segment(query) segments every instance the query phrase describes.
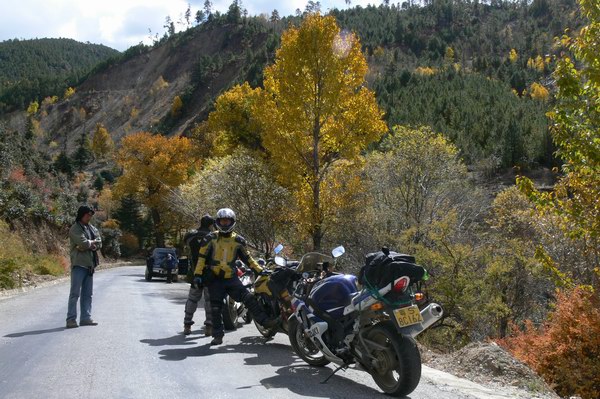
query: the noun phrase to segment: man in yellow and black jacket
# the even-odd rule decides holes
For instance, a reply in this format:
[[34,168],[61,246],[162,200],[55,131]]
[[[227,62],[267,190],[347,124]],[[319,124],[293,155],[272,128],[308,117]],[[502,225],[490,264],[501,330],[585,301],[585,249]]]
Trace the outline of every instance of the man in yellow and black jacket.
[[215,226],[218,231],[208,234],[203,240],[200,247],[198,263],[195,270],[193,284],[197,286],[204,285],[208,287],[212,312],[212,321],[213,325],[211,345],[218,345],[222,344],[224,332],[222,317],[223,300],[227,294],[237,302],[243,302],[257,322],[268,328],[274,327],[277,323],[277,319],[269,319],[267,315],[251,292],[243,286],[237,275],[236,262],[239,259],[250,266],[257,273],[261,273],[264,269],[249,255],[244,238],[233,232],[236,220],[235,213],[228,208],[218,210],[215,220]]

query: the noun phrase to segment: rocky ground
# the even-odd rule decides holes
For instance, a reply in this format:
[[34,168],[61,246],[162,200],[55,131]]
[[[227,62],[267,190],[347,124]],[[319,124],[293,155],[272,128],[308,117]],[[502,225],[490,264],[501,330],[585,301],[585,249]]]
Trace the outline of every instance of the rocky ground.
[[421,351],[423,363],[431,367],[480,384],[489,388],[497,390],[517,398],[559,399],[559,397],[537,374],[526,365],[513,357],[510,353],[495,343],[476,342],[472,343],[457,351],[450,354],[437,354],[421,346]]

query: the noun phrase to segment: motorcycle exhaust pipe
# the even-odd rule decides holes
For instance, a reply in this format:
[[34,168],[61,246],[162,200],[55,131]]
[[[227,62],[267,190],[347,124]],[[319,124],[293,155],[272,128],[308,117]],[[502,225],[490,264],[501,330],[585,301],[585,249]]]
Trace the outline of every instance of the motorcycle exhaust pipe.
[[431,303],[420,312],[423,318],[423,322],[403,328],[402,330],[403,334],[409,335],[414,338],[415,337],[428,328],[442,317],[443,313],[443,309],[440,305],[435,303]]

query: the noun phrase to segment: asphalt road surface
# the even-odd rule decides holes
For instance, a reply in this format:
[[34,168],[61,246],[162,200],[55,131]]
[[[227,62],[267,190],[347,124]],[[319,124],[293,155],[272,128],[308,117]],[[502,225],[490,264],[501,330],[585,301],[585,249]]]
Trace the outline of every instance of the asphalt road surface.
[[[0,398],[214,398],[385,398],[366,372],[352,369],[339,372],[325,384],[319,383],[331,373],[333,366],[314,368],[307,365],[294,355],[286,335],[280,334],[266,344],[252,323],[225,334],[223,346],[212,347],[202,333],[203,309],[197,311],[195,328],[191,336],[182,335],[184,308],[189,286],[183,282],[168,284],[163,280],[144,281],[144,266],[99,270],[94,277],[93,317],[100,325],[65,330],[65,321],[69,285],[66,279],[55,284],[0,299]],[[409,397],[413,399],[508,398],[472,383],[424,366],[420,385]]]

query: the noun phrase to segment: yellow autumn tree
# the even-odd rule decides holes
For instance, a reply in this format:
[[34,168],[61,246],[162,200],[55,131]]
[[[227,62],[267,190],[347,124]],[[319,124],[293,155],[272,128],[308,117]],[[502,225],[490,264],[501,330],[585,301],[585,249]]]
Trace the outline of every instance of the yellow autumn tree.
[[543,101],[547,100],[549,96],[549,92],[548,91],[543,85],[536,82],[533,82],[530,88],[530,96],[534,99]]
[[106,159],[110,155],[114,148],[114,143],[109,133],[105,127],[101,123],[97,123],[95,131],[93,135],[91,149],[95,156],[99,159]]
[[[598,108],[600,101],[600,48],[597,41],[600,36],[600,14],[597,1],[587,0],[578,0],[582,14],[588,20],[588,24],[582,28],[575,39],[564,35],[561,42],[566,48],[557,63],[554,75],[556,82],[556,101],[552,111],[547,114],[552,121],[552,137],[557,150],[556,154],[563,160],[562,176],[551,192],[538,191],[531,180],[522,177],[518,181],[520,188],[533,200],[538,210],[544,213],[548,212],[559,216],[564,231],[568,237],[583,242],[585,247],[584,253],[589,259],[585,272],[576,277],[580,283],[592,285],[596,289],[600,289],[600,115]],[[538,253],[540,260],[550,267],[560,266],[560,260],[551,258],[545,248],[539,248]],[[564,267],[570,266],[570,262],[562,262]]]
[[118,204],[113,195],[112,190],[108,187],[104,187],[99,194],[97,199],[99,207],[105,214],[106,219],[111,219],[114,211],[118,206]]
[[118,180],[114,188],[113,194],[117,199],[130,195],[134,197],[146,206],[149,210],[152,218],[155,237],[155,243],[157,247],[163,247],[165,242],[165,224],[163,220],[170,211],[168,198],[173,189],[188,181],[197,163],[190,140],[184,137],[176,137],[170,138],[145,132],[139,132],[126,137],[121,141],[122,146],[118,153],[117,162],[123,169],[123,174]]
[[445,51],[444,61],[449,64],[451,64],[454,62],[455,54],[455,53],[452,47],[448,46]]
[[435,74],[435,69],[430,67],[419,67],[415,69],[415,73],[424,76],[431,76]]
[[181,114],[181,113],[183,106],[183,102],[180,96],[175,96],[172,102],[171,108],[171,112],[170,113],[172,118],[178,118]]
[[36,101],[32,101],[29,105],[27,109],[27,114],[30,116],[32,116],[36,114],[39,109],[39,103]]
[[237,146],[242,146],[253,150],[257,150],[261,148],[261,137],[264,125],[258,114],[255,110],[260,101],[262,94],[261,88],[252,89],[246,81],[244,84],[235,86],[231,89],[218,97],[215,103],[215,111],[210,114],[208,120],[208,129],[216,135],[216,139],[214,145],[215,153],[219,155],[230,154]]
[[509,54],[509,59],[511,63],[515,63],[518,59],[518,54],[516,50],[512,48]]
[[329,179],[335,178],[336,173],[330,173],[343,160],[345,173],[350,173],[357,163],[361,152],[372,142],[378,140],[387,129],[373,92],[366,87],[365,78],[368,68],[359,40],[354,34],[341,31],[334,17],[308,14],[299,27],[292,27],[283,33],[281,45],[276,54],[275,63],[266,69],[264,75],[265,94],[260,105],[255,107],[257,113],[267,128],[262,135],[262,143],[275,167],[281,182],[292,191],[299,204],[298,217],[304,221],[308,220],[306,232],[311,236],[314,249],[320,249],[327,215],[324,211],[323,201],[330,193],[329,188],[334,186]]
[[68,87],[65,91],[63,96],[65,100],[69,98],[75,94],[75,89],[71,87]]

